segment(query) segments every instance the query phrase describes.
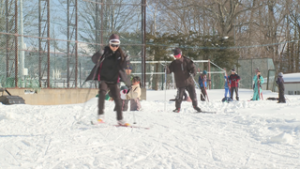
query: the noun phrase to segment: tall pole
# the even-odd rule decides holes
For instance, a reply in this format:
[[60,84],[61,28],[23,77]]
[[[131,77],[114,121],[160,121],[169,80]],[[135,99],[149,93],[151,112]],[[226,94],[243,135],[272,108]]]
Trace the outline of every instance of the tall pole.
[[101,8],[100,19],[101,23],[100,30],[100,35],[101,39],[99,40],[101,40],[100,47],[100,51],[102,49],[103,43],[103,24],[104,26],[103,19],[103,13],[104,7],[103,0],[101,0]]
[[71,87],[70,86],[70,0],[67,0],[67,88]]
[[78,2],[77,4],[78,0],[75,0],[75,88],[77,88],[78,72]]
[[50,88],[50,0],[48,0],[47,3],[47,88]]
[[141,51],[142,57],[141,55],[142,59],[142,83],[144,84],[142,84],[145,89],[146,85],[146,60],[145,62],[146,58],[146,49],[145,51],[146,47],[146,0],[141,0],[142,8],[141,6],[142,10],[141,8],[142,16],[142,27],[141,25],[142,32],[141,30],[142,34],[142,47]]
[[[9,76],[9,49],[8,51],[9,45],[9,35],[6,35],[6,80]],[[8,22],[9,24],[8,19],[8,14],[9,16],[8,9],[8,0],[5,1],[6,11],[6,23],[5,21],[6,25],[6,32],[8,32],[8,25],[9,27]]]
[[96,0],[95,6],[96,4],[95,13],[96,17],[95,22],[95,32],[96,46],[96,50],[100,49],[99,48],[98,45],[98,43],[100,43],[99,37],[100,39],[99,35],[99,31],[98,33],[99,29],[99,14],[98,16],[99,11],[99,7],[98,0]]
[[17,89],[18,85],[18,2],[19,1],[15,0],[15,38],[14,36],[15,40],[15,86]]
[[20,87],[25,87],[24,82],[24,68],[25,62],[24,49],[24,45],[23,28],[23,0],[20,0],[20,35],[21,33],[20,42],[21,40],[20,47],[20,76],[23,81],[23,82]]
[[39,66],[38,71],[39,69],[38,73],[39,71],[39,87],[42,87],[42,70],[41,66],[42,58],[42,39],[41,35],[42,37],[41,28],[41,22],[42,18],[41,11],[41,1],[39,0],[39,50],[38,48],[39,54],[38,52],[39,60]]

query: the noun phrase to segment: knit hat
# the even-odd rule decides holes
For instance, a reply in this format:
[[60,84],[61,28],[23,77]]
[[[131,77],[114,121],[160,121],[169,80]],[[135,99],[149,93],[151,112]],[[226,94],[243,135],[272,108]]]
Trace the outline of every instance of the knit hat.
[[120,44],[120,39],[118,35],[116,34],[112,34],[109,39],[109,44],[113,44],[118,45]]
[[283,75],[283,73],[281,72],[277,74],[279,75],[278,76],[282,77]]
[[205,69],[203,72],[203,75],[206,75],[207,73],[207,71]]
[[181,49],[177,48],[176,48],[172,51],[174,52],[174,56],[179,55],[180,54],[181,56],[182,52]]
[[130,63],[128,62],[126,65],[126,69],[128,69],[132,70],[132,67]]

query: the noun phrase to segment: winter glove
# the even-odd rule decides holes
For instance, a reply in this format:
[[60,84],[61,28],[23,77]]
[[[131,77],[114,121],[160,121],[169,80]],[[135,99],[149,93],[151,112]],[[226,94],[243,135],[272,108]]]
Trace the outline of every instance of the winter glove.
[[127,94],[130,92],[131,88],[131,86],[127,91],[126,95]]
[[126,96],[128,92],[128,90],[126,89],[120,91],[120,96],[122,100],[126,100],[127,99]]

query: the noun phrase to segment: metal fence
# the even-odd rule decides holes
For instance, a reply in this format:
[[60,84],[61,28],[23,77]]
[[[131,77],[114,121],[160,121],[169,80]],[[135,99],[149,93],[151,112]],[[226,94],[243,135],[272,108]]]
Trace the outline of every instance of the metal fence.
[[[147,89],[158,90],[163,90],[165,86],[165,82],[166,84],[166,88],[169,89],[174,89],[176,88],[174,76],[173,74],[168,74],[166,75],[164,71],[164,65],[169,64],[172,62],[170,61],[146,61],[146,74],[145,72],[146,81],[145,88]],[[210,84],[210,89],[219,89],[224,88],[224,71],[219,67],[212,62],[211,62],[207,60],[193,60],[194,64],[197,71],[197,74],[193,77],[196,82],[195,86],[198,87],[198,82],[199,76],[205,69],[208,73],[208,78],[211,79]],[[132,69],[132,75],[137,76],[141,76],[141,66],[139,61],[131,61]]]
[[275,75],[275,69],[274,64],[272,59],[268,58],[263,58],[259,59],[239,59],[237,63],[241,66],[237,68],[237,72],[241,78],[239,85],[240,88],[252,89],[253,83],[253,78],[255,74],[255,69],[258,68],[265,80],[265,82],[262,86],[264,90],[268,89],[269,90],[273,90],[273,86]]

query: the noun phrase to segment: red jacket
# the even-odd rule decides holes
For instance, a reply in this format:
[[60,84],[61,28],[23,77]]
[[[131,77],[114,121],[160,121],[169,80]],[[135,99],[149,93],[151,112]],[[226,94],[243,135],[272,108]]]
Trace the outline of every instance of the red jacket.
[[231,74],[229,77],[229,79],[231,83],[231,87],[238,87],[238,83],[240,79],[240,76],[237,74]]

